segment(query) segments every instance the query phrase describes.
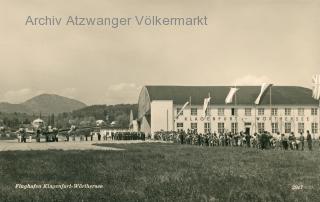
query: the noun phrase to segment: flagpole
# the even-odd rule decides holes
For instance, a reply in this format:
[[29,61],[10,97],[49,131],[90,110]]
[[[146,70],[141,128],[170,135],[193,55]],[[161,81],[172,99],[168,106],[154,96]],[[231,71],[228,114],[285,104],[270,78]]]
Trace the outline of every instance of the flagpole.
[[191,116],[191,110],[192,106],[191,101],[191,96],[189,96],[189,100],[190,110],[190,118]]
[[256,113],[256,105],[254,105],[255,107],[254,106],[255,112],[255,133],[257,133],[257,125],[256,118],[257,120]]
[[270,99],[269,103],[270,105],[270,109],[272,109],[272,84],[270,87],[270,95],[269,99]]
[[[319,131],[320,123],[320,98],[319,100],[318,113],[317,111],[318,115],[318,129],[317,127],[318,131],[317,132],[319,137],[320,137],[319,135],[320,135]],[[319,139],[320,141],[320,138]]]
[[[191,113],[192,109],[192,101],[191,103],[192,99],[190,95],[189,97],[190,111],[190,119],[192,115]],[[190,130],[191,132],[191,124],[189,124]]]
[[210,101],[211,103],[210,91],[208,94],[209,101],[208,106],[208,115],[210,118]]
[[167,126],[166,124],[167,130],[166,130],[168,133],[168,123],[169,125],[168,120],[168,108],[166,111],[167,122]]
[[[237,91],[235,91],[235,97],[234,110],[236,121],[237,133],[238,131],[238,127],[239,129],[238,122],[238,113],[236,105],[237,107]],[[235,88],[236,90],[236,86],[235,84]]]
[[272,118],[272,86],[271,84],[270,89],[269,102],[270,112],[271,126],[271,133],[273,133],[272,128],[272,121],[273,123]]

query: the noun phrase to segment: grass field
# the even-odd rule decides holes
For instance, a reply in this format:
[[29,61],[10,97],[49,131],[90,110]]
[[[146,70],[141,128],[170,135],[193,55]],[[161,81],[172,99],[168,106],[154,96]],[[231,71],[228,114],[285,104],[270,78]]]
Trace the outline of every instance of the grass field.
[[[212,148],[182,145],[154,143],[153,144],[103,145],[127,149],[123,151],[38,151],[0,152],[0,201],[149,201],[320,201],[320,151],[265,151],[243,148],[228,148],[218,147]],[[16,189],[15,184],[75,184],[103,184],[103,189]]]

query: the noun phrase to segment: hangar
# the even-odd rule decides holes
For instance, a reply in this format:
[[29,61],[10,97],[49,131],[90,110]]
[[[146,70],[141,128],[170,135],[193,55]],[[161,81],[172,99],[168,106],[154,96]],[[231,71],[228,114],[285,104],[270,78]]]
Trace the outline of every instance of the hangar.
[[[227,132],[231,132],[236,133],[241,131],[249,133],[260,132],[264,130],[274,133],[289,133],[294,132],[295,134],[309,130],[313,135],[318,135],[319,125],[319,101],[312,98],[312,90],[307,88],[296,86],[273,86],[267,89],[261,97],[259,104],[254,103],[261,89],[261,86],[237,86],[237,90],[231,102],[226,104],[225,100],[232,86],[144,86],[140,93],[138,103],[138,118],[139,130],[151,135],[158,131],[174,131],[191,129],[200,133],[207,133],[214,132],[218,133]],[[203,110],[204,98],[212,97],[205,111]]]

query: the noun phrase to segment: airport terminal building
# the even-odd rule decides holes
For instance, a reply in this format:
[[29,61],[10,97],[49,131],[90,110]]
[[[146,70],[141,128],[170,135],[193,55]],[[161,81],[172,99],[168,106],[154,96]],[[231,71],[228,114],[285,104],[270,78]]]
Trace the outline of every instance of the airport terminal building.
[[[278,132],[287,134],[293,132],[297,135],[301,131],[305,134],[308,129],[316,138],[319,134],[320,117],[319,114],[319,101],[312,98],[312,90],[307,88],[294,86],[273,86],[267,89],[261,97],[259,104],[255,104],[255,101],[260,92],[261,86],[237,86],[238,91],[235,94],[230,103],[226,104],[225,100],[230,90],[231,86],[144,86],[140,92],[138,104],[138,122],[139,130],[152,135],[158,131],[173,131],[193,129],[200,133],[219,132],[231,132],[236,133],[241,131],[250,133],[251,134],[265,130],[274,133]],[[204,113],[204,98],[212,97]]]

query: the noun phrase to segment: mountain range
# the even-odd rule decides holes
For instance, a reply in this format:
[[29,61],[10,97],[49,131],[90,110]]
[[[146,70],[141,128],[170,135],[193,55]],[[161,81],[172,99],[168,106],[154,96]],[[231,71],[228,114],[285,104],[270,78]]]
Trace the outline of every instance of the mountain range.
[[56,114],[64,112],[70,112],[74,110],[80,109],[87,106],[86,104],[77,100],[57,95],[53,94],[43,94],[36,96],[20,104],[13,104],[6,102],[1,102],[0,105],[0,112],[12,113],[16,112],[18,113],[37,114],[41,113],[42,114],[52,114],[52,113]]

